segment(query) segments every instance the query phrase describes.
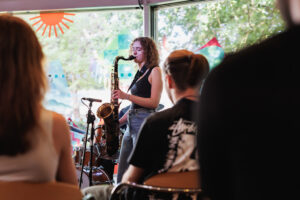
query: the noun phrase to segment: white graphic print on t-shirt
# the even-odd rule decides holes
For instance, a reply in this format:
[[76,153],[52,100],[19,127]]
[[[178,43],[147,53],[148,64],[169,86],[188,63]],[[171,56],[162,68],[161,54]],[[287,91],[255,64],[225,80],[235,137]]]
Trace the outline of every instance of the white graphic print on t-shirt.
[[196,133],[197,129],[195,123],[191,121],[185,120],[181,118],[179,120],[174,122],[169,128],[171,132],[168,134],[169,144],[169,150],[166,156],[166,161],[164,165],[163,169],[159,170],[159,173],[166,172],[166,171],[171,172],[187,171],[199,169],[197,160],[196,159]]

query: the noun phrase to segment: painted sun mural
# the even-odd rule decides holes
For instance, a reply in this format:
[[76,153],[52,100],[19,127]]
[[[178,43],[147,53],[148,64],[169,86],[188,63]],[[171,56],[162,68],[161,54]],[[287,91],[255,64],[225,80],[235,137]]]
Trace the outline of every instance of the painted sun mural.
[[63,35],[64,33],[64,32],[61,26],[62,25],[68,29],[69,29],[69,27],[63,20],[67,21],[68,22],[73,23],[73,20],[66,18],[66,16],[74,16],[75,14],[70,13],[59,12],[55,13],[40,13],[40,15],[35,17],[30,18],[30,20],[33,20],[33,24],[32,25],[33,27],[38,26],[36,30],[36,32],[43,28],[42,37],[46,32],[48,28],[49,32],[48,30],[48,36],[51,37],[52,28],[54,31],[55,37],[59,36],[58,35],[57,26],[58,28]]

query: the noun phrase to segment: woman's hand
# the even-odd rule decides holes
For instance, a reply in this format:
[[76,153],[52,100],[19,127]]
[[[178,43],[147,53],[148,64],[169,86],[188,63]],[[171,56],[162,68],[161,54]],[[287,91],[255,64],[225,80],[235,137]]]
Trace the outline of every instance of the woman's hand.
[[121,126],[123,125],[126,124],[127,120],[128,110],[119,120],[120,127]]
[[128,99],[129,94],[127,94],[123,92],[120,90],[114,90],[113,93],[113,99]]

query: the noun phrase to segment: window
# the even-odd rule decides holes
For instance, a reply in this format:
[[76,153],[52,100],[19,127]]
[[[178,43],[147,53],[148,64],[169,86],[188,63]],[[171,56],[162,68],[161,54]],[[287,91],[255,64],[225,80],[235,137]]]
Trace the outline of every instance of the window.
[[[143,14],[141,10],[130,10],[109,11],[86,11],[82,10],[74,11],[54,12],[50,13],[38,12],[14,13],[14,15],[22,18],[32,25],[43,47],[43,50],[46,56],[46,68],[49,78],[50,87],[45,100],[45,106],[49,109],[57,112],[72,120],[84,130],[86,129],[86,121],[87,107],[82,104],[80,100],[83,97],[90,97],[103,100],[102,102],[110,102],[110,76],[113,65],[114,57],[119,56],[128,57],[130,43],[136,37],[143,35]],[[136,68],[133,62],[119,60],[119,67],[120,87],[126,92],[135,72]],[[101,104],[94,102],[92,109],[94,113]],[[124,101],[121,106],[125,106],[127,101]],[[46,25],[56,24],[51,27]],[[86,102],[87,106],[90,103]]]
[[[190,3],[185,2],[181,4],[177,3],[158,6],[154,9],[155,27],[154,35],[160,48],[161,61],[165,60],[169,53],[177,49],[185,49],[202,54],[208,59],[211,68],[219,64],[226,53],[233,52],[262,40],[276,33],[281,32],[284,28],[283,22],[278,11],[275,7],[273,0],[238,0],[215,0],[213,1],[205,1]],[[198,50],[209,41],[218,43],[221,47],[212,46],[209,48]],[[164,91],[161,101],[170,107],[171,103]]]
[[192,51],[196,51],[200,47],[204,45],[215,36],[218,41],[226,53],[232,52],[255,43],[283,30],[284,28],[283,22],[273,0],[238,0],[216,0],[214,1],[203,1],[199,3],[179,4],[160,6],[155,9],[156,28],[155,32],[156,38],[160,45],[162,57],[166,57],[168,53],[176,49],[187,49]]
[[[47,59],[46,64],[49,77],[50,89],[46,97],[45,104],[47,108],[62,114],[71,119],[83,129],[85,129],[87,107],[80,102],[81,97],[89,97],[100,99],[104,102],[110,102],[110,72],[114,59],[117,55],[127,57],[130,42],[136,37],[143,35],[143,11],[139,9],[97,10],[89,10],[79,9],[73,10],[51,12],[59,16],[55,19],[47,19],[47,13],[41,12],[18,12],[12,13],[26,20],[36,31]],[[283,30],[284,26],[278,11],[275,7],[273,0],[213,0],[195,2],[187,1],[183,3],[171,3],[154,7],[155,28],[154,32],[162,63],[170,52],[176,49],[186,49],[196,52],[214,37],[219,44],[223,52],[229,53],[255,43]],[[120,60],[119,65],[120,87],[126,91],[137,69],[133,62]],[[172,104],[163,90],[161,102],[168,109]],[[46,25],[41,26],[40,20],[48,24],[61,24],[54,27],[45,29]],[[208,58],[209,62],[216,61],[212,66],[218,64],[222,59]],[[95,102],[92,109],[94,113],[101,104]],[[121,108],[127,106],[129,101],[122,101]],[[210,50],[206,56],[211,56]],[[199,51],[204,54],[208,52]]]

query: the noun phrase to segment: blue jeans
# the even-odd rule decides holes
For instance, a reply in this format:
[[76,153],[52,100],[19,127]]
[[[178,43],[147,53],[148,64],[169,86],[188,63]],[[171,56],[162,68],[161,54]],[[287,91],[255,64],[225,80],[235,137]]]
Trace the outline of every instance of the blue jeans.
[[143,122],[150,114],[154,112],[154,110],[150,110],[141,108],[142,109],[130,109],[127,118],[128,125],[125,132],[123,136],[122,142],[119,159],[118,173],[117,176],[117,183],[121,182],[123,175],[129,166],[128,159],[130,155],[137,140],[138,135],[140,127]]

